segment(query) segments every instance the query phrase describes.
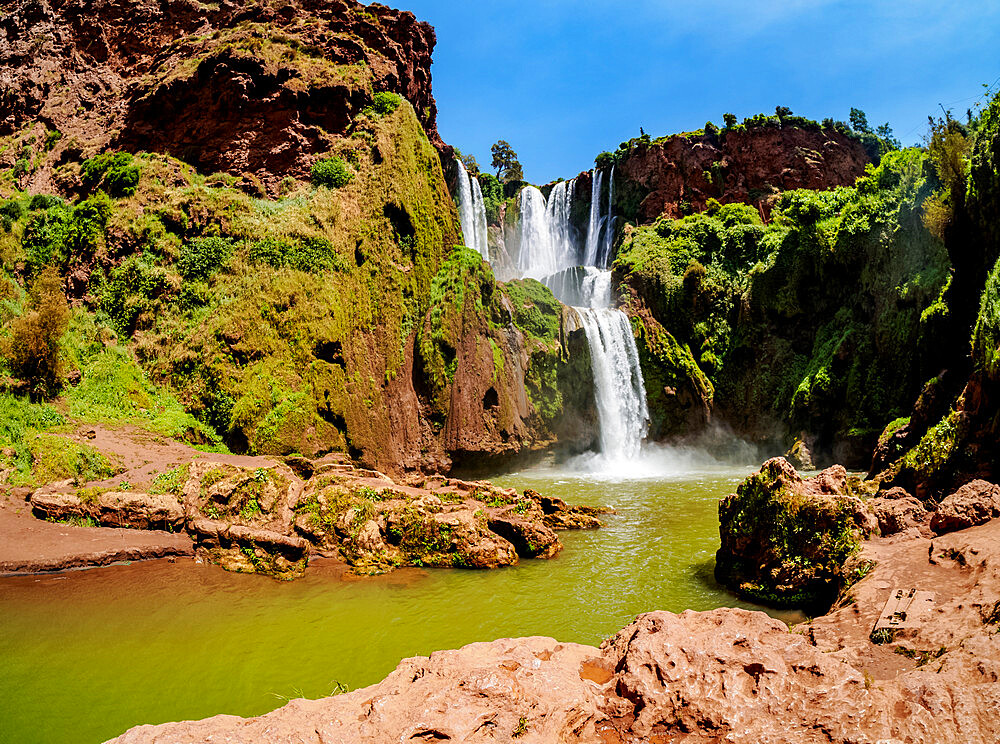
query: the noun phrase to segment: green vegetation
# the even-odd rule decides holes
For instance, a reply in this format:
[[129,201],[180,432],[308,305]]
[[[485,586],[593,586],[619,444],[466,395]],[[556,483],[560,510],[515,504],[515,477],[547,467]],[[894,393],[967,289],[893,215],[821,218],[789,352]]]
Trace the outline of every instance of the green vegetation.
[[362,109],[362,114],[369,118],[376,119],[387,116],[395,111],[401,104],[403,99],[400,95],[390,92],[379,92],[374,94],[371,104]]
[[346,186],[351,180],[353,176],[346,163],[340,157],[329,157],[317,161],[313,166],[311,172],[313,183],[318,186],[325,186],[331,188],[340,188]]
[[[821,192],[802,190],[783,193],[768,224],[764,224],[758,211],[743,204],[711,205],[703,213],[627,230],[614,269],[637,291],[655,321],[639,329],[645,374],[649,383],[654,433],[677,433],[689,418],[678,402],[685,399],[711,401],[740,416],[742,426],[767,426],[766,421],[782,420],[791,430],[815,431],[826,448],[837,441],[861,439],[870,447],[887,423],[906,414],[923,382],[937,371],[935,351],[946,328],[946,312],[936,311],[948,279],[949,259],[942,243],[923,226],[920,210],[938,183],[926,154],[912,150],[888,152],[854,187]],[[679,395],[660,395],[665,386]]]
[[81,177],[84,185],[91,189],[101,188],[111,196],[117,198],[131,196],[135,194],[140,179],[140,170],[132,155],[125,153],[105,153],[82,162],[81,169]]
[[864,536],[855,520],[854,509],[850,501],[842,498],[806,495],[797,483],[790,482],[779,461],[773,460],[742,482],[736,493],[720,502],[719,513],[722,545],[717,562],[717,576],[725,583],[738,588],[742,594],[775,605],[807,606],[821,604],[834,598],[843,580],[843,568],[849,558],[859,551]]
[[500,140],[491,147],[492,157],[492,166],[497,172],[497,178],[505,184],[523,181],[523,170],[516,153],[508,142]]

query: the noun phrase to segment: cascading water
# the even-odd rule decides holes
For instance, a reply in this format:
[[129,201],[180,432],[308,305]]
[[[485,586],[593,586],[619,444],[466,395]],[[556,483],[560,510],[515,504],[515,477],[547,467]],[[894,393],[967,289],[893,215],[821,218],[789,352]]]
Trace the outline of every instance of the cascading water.
[[523,276],[540,280],[578,263],[577,253],[573,239],[573,230],[570,220],[570,209],[576,180],[555,184],[547,201],[539,189],[528,185],[520,191],[521,238],[518,266]]
[[591,197],[587,236],[584,254],[584,265],[596,266],[602,223],[600,212],[600,198],[603,174],[595,168],[592,179]]
[[633,334],[627,317],[621,310],[606,308],[579,308],[590,350],[595,388],[595,397],[600,427],[601,456],[604,460],[611,463],[635,459],[640,453],[641,444],[646,434],[649,418],[643,379]]
[[590,347],[600,434],[601,458],[604,465],[632,460],[637,457],[646,434],[649,418],[643,379],[633,332],[627,316],[621,311],[612,307],[611,272],[606,267],[611,256],[614,235],[613,200],[613,167],[609,175],[607,212],[602,214],[601,194],[605,175],[596,169],[592,179],[591,204],[586,241],[581,252],[575,243],[570,215],[576,180],[555,184],[547,200],[538,188],[529,185],[520,191],[521,238],[518,266],[523,276],[537,279],[546,284],[561,301],[576,306]]
[[479,180],[470,176],[461,160],[456,159],[458,170],[459,215],[463,234],[467,247],[477,251],[485,260],[489,261],[489,255],[487,225],[484,202]]

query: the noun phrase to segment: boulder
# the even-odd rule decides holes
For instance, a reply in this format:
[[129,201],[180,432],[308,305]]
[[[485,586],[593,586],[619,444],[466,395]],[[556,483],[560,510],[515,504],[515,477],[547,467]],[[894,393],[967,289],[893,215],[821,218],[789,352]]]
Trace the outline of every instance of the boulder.
[[553,531],[543,522],[527,519],[521,516],[512,507],[490,516],[488,523],[489,529],[512,544],[515,548],[519,556],[527,558],[552,558],[562,549],[562,545]]
[[868,505],[877,520],[880,534],[884,536],[896,534],[910,528],[926,523],[927,511],[922,503],[903,489],[897,486],[881,493],[870,501]]
[[848,493],[847,473],[842,466],[834,466],[805,481],[784,458],[772,458],[741,484],[736,493],[719,502],[721,546],[716,558],[716,576],[719,581],[747,596],[776,605],[814,607],[833,601],[841,582],[845,560],[860,548],[861,541],[878,528],[878,522],[861,499]]
[[71,518],[90,519],[102,526],[176,531],[184,527],[184,511],[175,496],[126,491],[109,491],[89,499],[82,499],[78,494],[59,490],[41,489],[32,495],[30,503],[36,517],[53,520],[64,521]]
[[941,534],[983,524],[1000,515],[1000,487],[984,480],[978,479],[966,484],[953,493],[945,497],[932,517],[930,525],[934,533]]

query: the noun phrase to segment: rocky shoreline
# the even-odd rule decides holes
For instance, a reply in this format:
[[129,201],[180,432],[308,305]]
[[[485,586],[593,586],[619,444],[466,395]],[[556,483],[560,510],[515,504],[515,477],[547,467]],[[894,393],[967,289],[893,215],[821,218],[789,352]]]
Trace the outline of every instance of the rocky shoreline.
[[[598,648],[539,637],[499,640],[404,660],[385,680],[367,688],[319,700],[295,700],[269,714],[249,719],[221,715],[201,721],[135,727],[113,741],[119,744],[163,742],[383,742],[387,741],[662,742],[885,742],[900,743],[992,742],[1000,725],[1000,607],[999,520],[937,537],[928,537],[914,527],[887,538],[877,537],[865,542],[861,557],[877,565],[845,594],[831,613],[791,628],[761,612],[732,609],[685,613],[651,612],[640,616]],[[879,644],[869,637],[887,600],[898,587],[916,587],[933,591],[933,602]]]
[[[174,443],[140,441],[132,431],[102,432],[102,441],[114,440],[145,456],[111,480],[78,484],[70,480],[54,482],[35,490],[21,489],[11,499],[39,519],[18,518],[9,508],[0,526],[7,548],[0,550],[0,572],[48,571],[165,556],[194,555],[229,570],[292,579],[302,575],[311,556],[335,557],[348,563],[356,573],[382,573],[406,566],[489,568],[516,564],[522,558],[552,558],[563,549],[555,531],[600,527],[598,515],[612,511],[601,507],[573,506],[527,489],[523,494],[482,481],[467,481],[441,476],[415,476],[399,482],[377,471],[360,468],[338,454],[314,461],[297,455],[283,460],[207,455]],[[164,458],[160,448],[169,448],[169,457],[152,470],[149,461]]]

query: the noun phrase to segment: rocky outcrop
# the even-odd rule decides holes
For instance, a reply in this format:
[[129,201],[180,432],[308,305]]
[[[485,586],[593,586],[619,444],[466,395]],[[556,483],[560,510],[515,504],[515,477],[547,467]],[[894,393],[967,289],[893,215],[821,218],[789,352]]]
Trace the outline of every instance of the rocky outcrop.
[[25,187],[46,182],[52,166],[74,152],[92,154],[108,146],[173,154],[209,173],[220,171],[256,180],[272,193],[284,176],[304,177],[317,154],[329,150],[334,137],[345,134],[376,92],[393,91],[410,100],[433,144],[445,151],[436,128],[436,107],[431,88],[431,56],[436,40],[433,28],[408,13],[377,4],[366,6],[353,0],[266,2],[251,7],[233,3],[209,4],[180,0],[165,3],[75,0],[13,4],[3,16],[0,43],[0,136],[40,120],[63,137],[45,157],[48,165],[35,173]]
[[814,607],[832,603],[840,586],[845,562],[860,549],[862,540],[878,528],[878,523],[861,498],[851,494],[845,469],[841,466],[834,466],[805,481],[784,458],[772,458],[741,484],[736,493],[722,500],[719,505],[721,546],[716,557],[716,576],[719,581],[747,596],[772,604]]
[[926,509],[922,503],[902,489],[897,487],[881,493],[870,501],[868,505],[878,522],[880,534],[884,536],[892,535],[913,527],[918,527],[926,523],[928,514]]
[[[114,740],[115,744],[190,743],[207,741],[295,743],[306,740],[370,743],[394,741],[521,742],[592,744],[681,741],[744,744],[850,744],[885,742],[920,744],[989,744],[1000,726],[1000,652],[996,639],[1000,521],[932,541],[920,536],[871,542],[863,553],[879,566],[852,589],[852,599],[830,614],[792,629],[762,613],[736,609],[681,613],[651,612],[642,615],[597,648],[540,637],[499,640],[404,660],[384,681],[363,689],[319,700],[296,700],[271,713],[247,720],[225,715],[200,721],[136,727]],[[907,629],[880,646],[867,637],[893,587],[916,582],[933,594],[934,611],[910,619]]]
[[184,524],[184,512],[174,495],[150,494],[127,491],[108,491],[90,496],[69,490],[72,484],[62,483],[35,491],[30,498],[30,504],[36,517],[56,521],[67,521],[71,519],[90,520],[101,526],[176,531],[182,529]]
[[955,531],[983,524],[1000,515],[1000,486],[978,479],[964,485],[955,492],[945,497],[931,518],[930,527],[936,533],[941,534]]
[[498,488],[485,481],[466,481],[438,476],[398,482],[379,472],[357,467],[342,456],[332,455],[317,461],[294,455],[287,464],[258,460],[260,467],[240,463],[241,458],[197,459],[173,469],[152,484],[172,483],[164,493],[149,494],[116,489],[116,485],[93,485],[76,488],[69,480],[41,488],[29,497],[33,512],[38,518],[72,523],[188,532],[198,556],[232,571],[265,574],[286,580],[302,576],[312,553],[340,557],[361,573],[382,573],[401,566],[430,566],[486,569],[516,564],[521,558],[552,558],[563,548],[553,530],[599,527],[597,515],[611,510],[594,507],[573,507],[558,499],[544,499],[537,492]]
[[[819,190],[852,185],[872,159],[861,142],[833,129],[790,126],[725,129],[718,134],[679,134],[648,142],[637,140],[615,163],[615,212],[641,224],[650,223],[662,215],[674,218],[704,210],[710,198],[723,203],[743,202],[758,208],[764,216],[769,216],[774,197],[781,192],[801,188]],[[581,174],[576,191],[584,198],[591,193],[589,174]]]

